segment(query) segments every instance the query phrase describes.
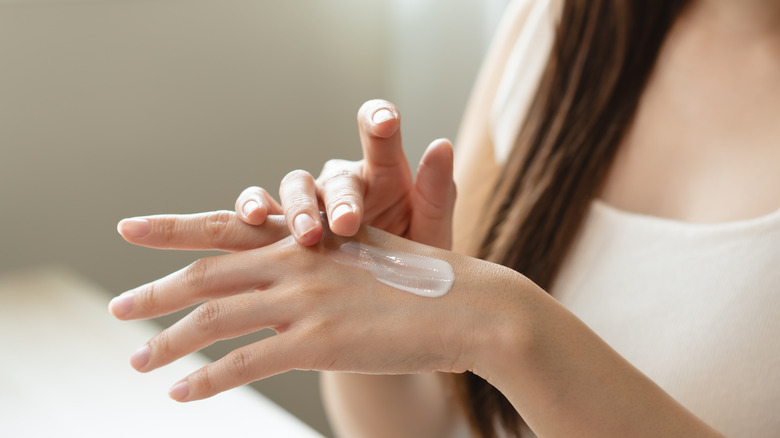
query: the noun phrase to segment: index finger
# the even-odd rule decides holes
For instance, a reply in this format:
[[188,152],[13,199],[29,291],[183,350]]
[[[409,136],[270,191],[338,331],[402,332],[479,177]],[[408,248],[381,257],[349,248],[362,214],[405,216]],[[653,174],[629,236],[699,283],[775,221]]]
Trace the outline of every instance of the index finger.
[[408,163],[403,150],[400,128],[400,113],[395,105],[385,100],[377,99],[365,102],[358,111],[358,120],[360,135],[368,176],[374,176],[381,177],[385,176],[410,178],[411,174]]
[[270,215],[262,225],[258,226],[249,225],[240,220],[233,211],[216,211],[205,213],[178,215],[158,215],[123,219],[117,226],[117,230],[127,242],[142,246],[160,249],[195,250],[219,250],[233,252],[262,247],[273,243],[289,235],[289,231],[282,215]]

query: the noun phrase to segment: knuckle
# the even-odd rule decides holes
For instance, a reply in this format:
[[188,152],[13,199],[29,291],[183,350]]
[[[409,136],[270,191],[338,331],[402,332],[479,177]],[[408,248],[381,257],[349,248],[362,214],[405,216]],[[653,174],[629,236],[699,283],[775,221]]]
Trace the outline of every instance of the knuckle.
[[257,196],[263,199],[271,198],[270,197],[270,195],[267,190],[263,188],[257,187],[257,189],[255,192]]
[[326,174],[335,169],[342,169],[349,166],[353,163],[347,160],[339,159],[330,159],[325,162],[321,173],[322,175]]
[[204,230],[209,237],[214,242],[219,242],[225,238],[229,232],[229,229],[232,216],[228,211],[219,211],[217,212],[211,213],[205,216],[204,223]]
[[216,392],[215,390],[216,386],[212,374],[212,369],[213,365],[209,365],[198,370],[192,375],[191,380],[194,380],[195,385],[198,387],[198,391],[207,394],[212,394]]
[[304,338],[299,340],[298,343],[307,347],[302,348],[298,358],[301,368],[315,370],[329,370],[334,368],[334,362],[333,357],[338,355],[333,354],[337,348],[327,335],[325,330],[325,326],[320,324],[309,327]]
[[153,309],[158,306],[160,301],[159,292],[158,288],[155,281],[144,286],[141,292],[137,298],[141,298],[138,300],[141,308],[147,311]]
[[314,213],[313,212],[317,210],[315,201],[305,193],[298,193],[292,194],[286,199],[285,207],[284,209],[286,214],[297,215],[297,213],[305,211]]
[[332,187],[324,196],[330,204],[332,200],[341,200],[349,202],[354,204],[356,200],[360,195],[361,191],[352,186],[339,186],[335,187]]
[[[321,182],[322,194],[323,200],[328,204],[335,200],[347,198],[362,198],[364,189],[363,180],[356,174],[349,170],[343,169],[329,175]],[[357,199],[354,199],[350,202],[356,203]]]
[[208,301],[195,309],[192,314],[192,323],[194,327],[200,334],[207,335],[214,335],[218,333],[221,319],[224,312],[223,306],[217,301]]
[[342,168],[338,170],[334,170],[328,173],[321,181],[321,186],[326,187],[333,184],[335,182],[337,183],[342,182],[342,184],[345,179],[351,182],[359,179],[351,170]]
[[209,258],[203,258],[198,260],[197,260],[185,268],[183,279],[184,284],[192,289],[198,290],[206,287],[208,282],[208,275],[212,267],[213,261]]
[[164,241],[171,241],[175,240],[176,236],[177,226],[175,218],[166,217],[162,218],[158,221],[158,226],[157,231]]
[[171,351],[170,335],[168,330],[164,330],[159,333],[149,342],[151,351],[157,356],[164,356],[168,355]]
[[254,357],[254,354],[244,348],[240,350],[236,350],[230,353],[226,358],[225,364],[226,372],[231,377],[241,381],[245,381],[251,379],[251,369]]
[[342,160],[338,159],[329,159],[323,164],[323,169],[330,169],[328,168],[338,167]]

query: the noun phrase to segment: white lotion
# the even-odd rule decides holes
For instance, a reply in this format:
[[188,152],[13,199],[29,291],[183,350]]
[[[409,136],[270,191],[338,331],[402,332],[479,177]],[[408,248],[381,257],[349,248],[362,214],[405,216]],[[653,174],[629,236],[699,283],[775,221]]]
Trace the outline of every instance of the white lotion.
[[377,280],[392,287],[424,297],[441,297],[449,291],[454,281],[454,272],[450,264],[443,260],[412,254],[388,250],[355,242],[346,242],[338,250],[331,252],[331,257],[337,262],[345,265],[357,267],[372,273]]

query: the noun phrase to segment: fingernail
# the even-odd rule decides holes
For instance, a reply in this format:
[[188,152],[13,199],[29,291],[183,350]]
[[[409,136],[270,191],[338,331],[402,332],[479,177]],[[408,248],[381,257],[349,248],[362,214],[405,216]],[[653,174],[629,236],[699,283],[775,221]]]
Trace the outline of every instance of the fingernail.
[[259,208],[259,204],[255,201],[251,200],[248,200],[244,205],[242,210],[245,216],[250,216],[255,210]]
[[113,298],[109,304],[109,309],[112,314],[117,317],[123,317],[129,314],[132,310],[135,293],[131,292],[126,292],[114,298]]
[[348,204],[341,204],[334,209],[332,213],[332,221],[335,221],[334,222],[339,218],[345,214],[349,213],[353,213],[355,212],[355,208]]
[[372,122],[375,124],[380,124],[391,119],[395,119],[395,115],[389,109],[382,108],[374,113],[372,117]]
[[298,237],[302,237],[309,233],[316,227],[316,223],[314,221],[312,217],[304,213],[302,213],[295,217],[294,222],[294,228],[296,233]]
[[172,386],[169,390],[169,396],[173,399],[177,401],[183,401],[189,394],[189,384],[188,380],[184,380],[177,383]]
[[132,218],[130,219],[124,219],[119,222],[117,226],[117,231],[123,236],[131,238],[142,238],[151,232],[151,224],[148,220],[142,219]]
[[140,370],[148,364],[150,357],[150,348],[148,344],[146,344],[139,348],[136,352],[131,355],[130,360],[131,366],[137,370]]

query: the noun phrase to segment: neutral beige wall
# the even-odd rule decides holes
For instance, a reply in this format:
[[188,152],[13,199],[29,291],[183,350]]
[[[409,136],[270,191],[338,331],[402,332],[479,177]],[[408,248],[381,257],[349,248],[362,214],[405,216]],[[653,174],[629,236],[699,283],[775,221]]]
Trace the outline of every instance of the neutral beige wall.
[[414,163],[426,146],[435,138],[446,137],[455,140],[461,115],[482,57],[507,0],[388,0],[387,32],[391,42],[388,46],[388,53],[386,94],[401,107],[403,115],[403,133],[407,150],[414,151],[409,157]]
[[[114,294],[170,272],[192,261],[198,254],[154,251],[125,245],[115,232],[115,223],[124,216],[165,212],[184,213],[232,207],[235,196],[247,185],[258,184],[275,191],[285,172],[300,167],[316,173],[327,157],[360,158],[354,114],[364,100],[380,96],[395,100],[402,107],[409,158],[416,163],[426,143],[437,136],[453,136],[484,45],[487,20],[473,18],[480,1],[449,2],[419,0],[418,7],[408,1],[318,0],[102,0],[0,1],[0,272],[44,264],[66,265],[92,279]],[[319,401],[315,373],[294,372],[259,382],[254,386],[320,430],[329,434]],[[236,343],[224,343],[206,350],[214,358],[230,350]]]

